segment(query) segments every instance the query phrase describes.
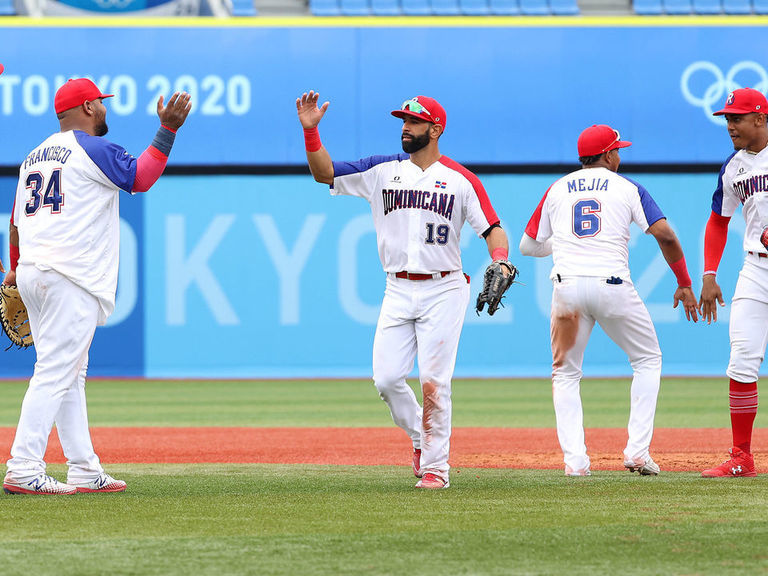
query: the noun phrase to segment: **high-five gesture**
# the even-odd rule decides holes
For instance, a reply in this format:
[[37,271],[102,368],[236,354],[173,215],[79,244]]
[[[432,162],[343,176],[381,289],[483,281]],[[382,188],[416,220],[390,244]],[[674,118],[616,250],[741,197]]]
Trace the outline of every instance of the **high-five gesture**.
[[190,95],[185,92],[175,92],[169,100],[167,106],[163,106],[163,95],[159,97],[157,105],[157,113],[162,125],[163,125],[175,131],[183,125],[191,109]]
[[307,93],[304,93],[301,97],[296,100],[297,113],[300,121],[304,129],[311,129],[317,127],[320,121],[324,115],[330,103],[327,101],[318,108],[319,94],[311,90]]

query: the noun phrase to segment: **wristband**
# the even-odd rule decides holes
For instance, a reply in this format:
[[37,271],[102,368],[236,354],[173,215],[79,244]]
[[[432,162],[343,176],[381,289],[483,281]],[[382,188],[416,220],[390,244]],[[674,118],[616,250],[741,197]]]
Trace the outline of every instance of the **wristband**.
[[492,251],[491,256],[493,261],[508,260],[508,249],[501,247],[497,247]]
[[692,282],[687,270],[687,268],[684,256],[677,261],[669,265],[675,275],[678,283],[679,287],[692,287]]
[[716,275],[716,271],[712,270],[707,270],[703,272],[703,276],[707,276],[710,275],[714,276]]
[[19,247],[12,244],[9,245],[10,259],[10,268],[13,272],[17,268],[18,262],[20,256]]
[[175,139],[176,132],[165,126],[161,125],[154,138],[151,145],[168,158]]
[[311,152],[315,152],[321,149],[322,145],[319,134],[318,128],[315,127],[310,129],[304,129],[304,133],[305,145],[306,151]]

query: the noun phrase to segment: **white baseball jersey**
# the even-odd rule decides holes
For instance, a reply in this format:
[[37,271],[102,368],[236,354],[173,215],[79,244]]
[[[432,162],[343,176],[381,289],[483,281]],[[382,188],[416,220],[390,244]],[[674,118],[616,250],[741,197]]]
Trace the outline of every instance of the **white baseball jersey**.
[[664,217],[656,203],[641,185],[606,168],[583,168],[558,180],[548,189],[526,227],[526,234],[541,243],[552,236],[553,266],[551,278],[569,276],[618,277],[628,281],[630,274],[628,263],[628,243],[630,235],[630,224],[634,221],[645,232],[654,223]]
[[763,229],[768,223],[768,147],[756,154],[743,149],[733,153],[722,166],[712,202],[712,211],[724,217],[731,217],[739,205],[743,205],[743,215],[746,223],[743,246],[744,250],[759,253],[765,253],[766,249],[759,240]]
[[20,264],[32,265],[41,270],[53,269],[97,298],[101,308],[99,324],[103,324],[114,309],[118,272],[119,248],[119,190],[132,191],[136,173],[136,160],[122,148],[103,139],[77,130],[53,134],[29,154],[21,165],[14,209],[14,221],[19,230]]
[[460,234],[466,220],[480,236],[499,220],[479,179],[463,166],[444,156],[424,170],[411,162],[407,153],[389,156],[374,156],[354,162],[334,162],[334,181],[330,192],[335,195],[350,195],[365,198],[370,203],[376,231],[379,255],[385,272],[432,273],[461,270]]

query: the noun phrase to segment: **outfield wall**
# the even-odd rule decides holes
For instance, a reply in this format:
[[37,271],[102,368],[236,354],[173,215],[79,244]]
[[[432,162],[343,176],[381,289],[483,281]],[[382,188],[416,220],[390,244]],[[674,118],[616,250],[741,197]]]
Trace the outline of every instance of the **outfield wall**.
[[[372,221],[367,202],[353,198],[331,198],[327,186],[316,184],[309,176],[165,176],[146,196],[121,197],[122,229],[121,266],[116,310],[108,327],[98,330],[91,353],[91,374],[208,377],[308,377],[367,376],[370,372],[373,333],[385,281],[378,258]],[[522,284],[511,287],[505,306],[492,318],[468,312],[456,372],[462,376],[548,375],[550,366],[548,316],[551,287],[548,276],[551,259],[522,258],[516,248],[528,218],[555,175],[484,175],[483,180],[512,242],[511,259],[520,267]],[[654,241],[635,228],[631,242],[632,277],[654,318],[664,353],[664,369],[666,374],[721,374],[726,368],[728,352],[727,322],[729,306],[721,311],[719,324],[690,326],[670,303],[676,284]],[[633,175],[651,191],[681,238],[694,280],[694,289],[699,293],[703,235],[716,174],[668,175]],[[587,352],[587,374],[623,374],[629,371],[624,355],[597,330]],[[489,260],[484,243],[466,226],[462,236],[465,270],[472,278],[472,298],[480,291],[481,274]],[[725,294],[731,295],[742,259],[740,231],[744,223],[738,215],[732,222],[730,238],[720,275]],[[3,355],[4,375],[28,372],[33,354],[21,351]],[[9,177],[0,179],[0,205],[10,205],[14,183]]]
[[[768,92],[768,62],[752,56],[768,53],[765,17],[732,18],[678,18],[368,19],[111,21],[4,20],[0,29],[0,60],[7,68],[0,81],[0,166],[11,168],[57,126],[53,109],[54,90],[69,77],[88,74],[115,97],[107,102],[111,138],[137,155],[150,141],[157,124],[154,101],[178,88],[192,92],[197,103],[173,150],[171,166],[208,166],[209,175],[167,176],[144,198],[123,197],[121,265],[117,307],[108,327],[98,330],[91,352],[90,374],[160,377],[313,377],[368,376],[375,321],[384,285],[367,205],[355,199],[330,199],[326,189],[305,176],[286,174],[304,162],[303,140],[295,115],[295,98],[311,87],[333,102],[320,132],[335,159],[398,151],[399,122],[388,114],[406,98],[423,92],[438,97],[448,110],[448,126],[440,148],[461,163],[506,166],[523,172],[537,164],[574,166],[576,136],[589,123],[611,123],[635,144],[621,154],[630,165],[707,165],[700,174],[639,174],[681,236],[698,293],[703,234],[718,164],[731,152],[722,122],[711,116],[729,90],[746,84]],[[468,314],[456,371],[459,376],[547,376],[550,369],[548,326],[548,260],[523,259],[515,250],[526,221],[554,175],[495,174],[482,176],[512,242],[511,258],[521,267],[523,284],[512,288],[506,307],[491,318]],[[728,356],[727,307],[716,326],[689,326],[670,305],[675,283],[652,238],[633,237],[632,275],[654,318],[662,344],[665,374],[723,374]],[[614,375],[630,372],[623,354],[597,332],[587,352],[587,374]],[[472,298],[488,259],[483,243],[465,228],[465,271],[472,276]],[[740,217],[735,217],[721,276],[725,294],[731,294],[740,262]],[[4,356],[4,376],[29,375],[34,356],[30,351],[12,351]],[[13,177],[0,177],[0,223],[8,217],[15,185]],[[278,175],[210,175],[223,165]],[[7,264],[7,236],[0,224],[0,249]],[[749,56],[744,52],[744,38],[750,38]]]

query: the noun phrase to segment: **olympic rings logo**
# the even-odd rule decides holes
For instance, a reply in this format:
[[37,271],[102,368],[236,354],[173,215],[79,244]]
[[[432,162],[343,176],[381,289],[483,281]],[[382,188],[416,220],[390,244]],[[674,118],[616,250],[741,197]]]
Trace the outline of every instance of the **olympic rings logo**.
[[[764,93],[768,92],[768,73],[764,67],[753,61],[742,61],[734,64],[726,74],[714,63],[707,61],[698,61],[691,64],[686,68],[681,77],[681,91],[686,101],[690,104],[701,108],[709,121],[719,125],[726,125],[725,117],[716,117],[711,114],[721,108],[724,102],[724,97],[731,92],[741,87],[751,87]],[[693,94],[691,85],[693,76],[701,77],[702,73],[712,77],[712,81],[699,97]]]

